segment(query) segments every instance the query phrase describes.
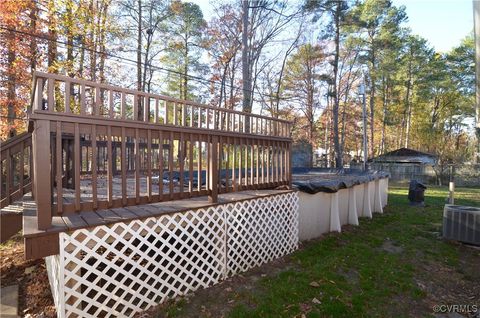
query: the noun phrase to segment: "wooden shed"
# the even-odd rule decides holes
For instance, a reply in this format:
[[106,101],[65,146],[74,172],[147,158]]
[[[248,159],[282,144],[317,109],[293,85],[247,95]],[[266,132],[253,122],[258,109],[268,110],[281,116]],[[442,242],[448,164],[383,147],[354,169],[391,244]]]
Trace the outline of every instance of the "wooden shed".
[[435,173],[434,168],[437,164],[438,158],[436,155],[408,148],[400,148],[395,150],[373,158],[369,160],[369,167],[373,170],[377,170],[388,171],[391,175],[390,181],[408,181],[412,179],[427,183],[435,180]]

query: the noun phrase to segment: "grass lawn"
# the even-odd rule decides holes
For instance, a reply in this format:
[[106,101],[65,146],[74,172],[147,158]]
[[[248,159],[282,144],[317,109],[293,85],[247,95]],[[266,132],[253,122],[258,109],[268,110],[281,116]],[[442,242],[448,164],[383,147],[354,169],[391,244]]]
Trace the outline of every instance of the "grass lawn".
[[[329,234],[320,239],[304,243],[298,251],[286,257],[228,280],[211,288],[198,291],[192,295],[175,300],[149,311],[141,316],[168,317],[341,317],[434,317],[433,305],[480,305],[480,250],[457,243],[443,241],[440,236],[443,207],[447,193],[447,188],[429,187],[426,192],[426,208],[417,208],[408,206],[407,188],[390,187],[388,204],[383,215],[375,214],[373,219],[361,219],[359,227],[347,226],[341,234]],[[458,188],[456,192],[456,204],[480,206],[480,189]]]

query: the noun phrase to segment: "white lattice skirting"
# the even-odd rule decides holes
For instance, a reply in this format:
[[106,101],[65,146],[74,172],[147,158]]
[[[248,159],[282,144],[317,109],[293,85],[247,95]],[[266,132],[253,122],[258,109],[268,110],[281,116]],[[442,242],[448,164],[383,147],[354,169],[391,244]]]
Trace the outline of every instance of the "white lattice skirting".
[[298,247],[298,196],[295,191],[266,197],[247,200],[190,211],[168,214],[157,217],[106,226],[98,226],[92,229],[82,229],[69,233],[60,233],[60,254],[45,258],[52,290],[59,317],[129,317],[167,299],[213,285],[230,276],[247,270],[292,252]]

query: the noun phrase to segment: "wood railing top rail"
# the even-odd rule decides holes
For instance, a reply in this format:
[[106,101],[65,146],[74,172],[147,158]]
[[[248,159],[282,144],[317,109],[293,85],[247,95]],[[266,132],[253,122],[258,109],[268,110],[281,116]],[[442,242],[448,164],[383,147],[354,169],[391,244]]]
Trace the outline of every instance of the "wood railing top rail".
[[[160,127],[154,123],[143,122],[128,120],[104,118],[96,118],[89,116],[87,117],[78,115],[44,111],[36,111],[28,117],[32,120],[41,120],[56,121],[88,125],[113,126],[135,129],[155,129],[165,131],[179,133],[200,133],[196,128],[169,125]],[[201,132],[202,135],[208,135],[235,138],[235,137],[240,138],[258,140],[285,141],[291,141],[291,138],[286,137],[262,135],[246,134],[241,134],[234,132],[211,129],[205,132]]]
[[[139,91],[112,85],[74,78],[62,75],[35,71],[34,75],[33,96],[32,102],[34,111],[39,110],[47,110],[51,112],[57,112],[54,107],[42,108],[43,103],[39,102],[39,98],[43,100],[43,96],[44,84],[47,90],[47,104],[53,105],[59,88],[55,86],[55,81],[65,83],[65,91],[63,99],[69,103],[72,98],[71,93],[72,89],[72,85],[79,85],[78,92],[81,106],[80,110],[81,114],[85,114],[86,92],[87,89],[93,88],[90,94],[100,94],[101,89],[110,93],[104,96],[104,100],[97,100],[97,97],[91,101],[92,105],[91,116],[99,115],[99,109],[108,98],[110,107],[114,107],[110,99],[113,98],[113,93],[121,94],[122,119],[126,119],[125,114],[126,110],[123,104],[125,103],[125,96],[134,95],[133,106],[133,119],[146,122],[150,121],[151,110],[154,109],[155,113],[155,117],[154,121],[157,121],[159,106],[159,101],[167,103],[174,103],[174,105],[192,107],[192,118],[194,116],[193,109],[208,112],[204,115],[200,114],[195,115],[203,118],[198,120],[209,121],[210,112],[212,112],[212,116],[233,116],[226,119],[223,118],[226,129],[220,129],[240,133],[245,133],[261,135],[275,135],[285,137],[290,137],[290,129],[292,122],[287,120],[251,113],[212,106],[192,101],[184,100],[162,95]],[[176,116],[174,125],[181,126],[186,126],[185,118],[178,119],[178,125]],[[143,112],[149,114],[142,118],[137,118],[138,107],[142,107]],[[139,106],[139,98],[146,98],[144,104]],[[69,107],[64,109],[62,113],[71,113],[70,104]],[[165,103],[165,116],[168,116],[169,112]],[[154,105],[150,104],[150,99],[154,100]],[[109,109],[110,115],[113,115],[113,110]],[[245,126],[249,127],[250,131],[246,131]],[[199,122],[198,128],[206,128],[201,126]],[[38,85],[38,79],[43,81]]]
[[4,141],[0,141],[1,150],[3,151],[6,150],[7,147],[12,147],[22,142],[23,141],[28,139],[31,138],[31,133],[29,132],[24,132],[20,134],[8,139]]

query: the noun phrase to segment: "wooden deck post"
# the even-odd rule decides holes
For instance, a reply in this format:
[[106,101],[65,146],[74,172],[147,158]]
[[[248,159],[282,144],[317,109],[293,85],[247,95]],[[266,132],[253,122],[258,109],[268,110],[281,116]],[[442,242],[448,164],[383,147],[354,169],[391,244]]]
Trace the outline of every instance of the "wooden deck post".
[[35,127],[32,135],[33,137],[33,160],[35,187],[35,195],[37,207],[37,225],[39,230],[45,230],[51,227],[52,219],[52,198],[50,152],[50,122],[47,120],[35,120]]
[[218,202],[218,144],[218,136],[212,136],[209,145],[209,154],[210,152],[209,161],[209,167],[208,171],[209,177],[209,202],[214,203]]

